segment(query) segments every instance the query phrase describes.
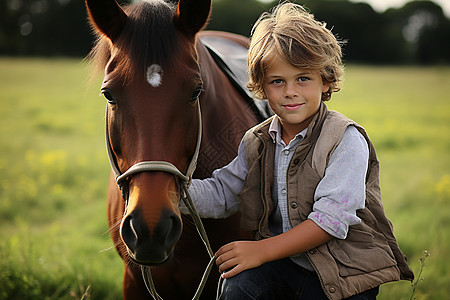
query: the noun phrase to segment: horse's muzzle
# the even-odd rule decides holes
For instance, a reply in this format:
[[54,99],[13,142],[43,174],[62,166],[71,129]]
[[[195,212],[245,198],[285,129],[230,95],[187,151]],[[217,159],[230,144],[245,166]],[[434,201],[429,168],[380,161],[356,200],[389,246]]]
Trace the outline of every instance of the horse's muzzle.
[[178,215],[172,211],[167,209],[163,209],[158,222],[151,233],[143,217],[140,209],[136,208],[126,216],[121,225],[121,235],[131,259],[135,262],[141,265],[159,265],[165,263],[172,256],[175,243],[178,241],[182,231],[182,222]]

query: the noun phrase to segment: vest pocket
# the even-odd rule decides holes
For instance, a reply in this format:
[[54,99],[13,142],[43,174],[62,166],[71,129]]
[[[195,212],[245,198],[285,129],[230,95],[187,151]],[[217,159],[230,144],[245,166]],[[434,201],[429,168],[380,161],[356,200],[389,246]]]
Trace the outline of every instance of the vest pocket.
[[328,249],[335,260],[339,270],[339,274],[343,277],[362,274],[371,272],[397,265],[393,254],[386,240],[376,239],[371,233],[355,229],[351,229],[346,239],[345,240],[333,239],[328,242]]
[[292,167],[289,169],[287,182],[288,186],[288,209],[289,217],[293,227],[306,220],[312,210],[314,202],[314,196],[316,188],[321,179],[321,178],[308,162],[304,161],[299,167]]

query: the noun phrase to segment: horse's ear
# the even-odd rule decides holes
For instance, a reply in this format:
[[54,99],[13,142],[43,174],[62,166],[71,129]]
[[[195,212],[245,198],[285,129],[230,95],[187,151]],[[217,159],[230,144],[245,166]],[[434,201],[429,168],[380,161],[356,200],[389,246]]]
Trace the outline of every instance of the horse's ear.
[[115,0],[85,0],[89,17],[91,24],[101,32],[107,36],[113,42],[120,34],[126,22],[127,18],[126,14],[118,4]]
[[210,13],[211,9],[211,0],[180,0],[178,3],[177,9],[174,16],[174,23],[178,29],[184,32],[188,35],[193,36],[198,32],[205,27],[209,18]]

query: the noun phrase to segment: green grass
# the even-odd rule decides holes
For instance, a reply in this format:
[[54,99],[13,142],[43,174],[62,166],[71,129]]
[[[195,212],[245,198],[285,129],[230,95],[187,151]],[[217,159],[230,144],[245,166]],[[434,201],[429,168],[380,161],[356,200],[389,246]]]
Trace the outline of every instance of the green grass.
[[[329,108],[338,110],[352,118],[365,127],[375,146],[380,163],[380,180],[382,195],[386,213],[393,223],[394,231],[402,249],[416,274],[420,268],[420,259],[426,249],[431,255],[427,259],[423,275],[424,280],[419,283],[415,295],[416,299],[446,299],[450,293],[450,282],[448,253],[450,253],[450,68],[436,67],[431,68],[403,67],[398,68],[382,67],[348,66],[344,87],[329,104]],[[412,290],[410,282],[405,281],[382,285],[379,299],[409,299]]]
[[102,251],[112,246],[107,230],[105,202],[107,181],[109,168],[105,154],[104,139],[104,100],[100,98],[97,83],[90,86],[86,83],[90,69],[78,60],[4,59],[0,60],[0,257],[0,299],[80,299],[88,288],[92,299],[117,299],[121,297],[122,263],[114,250]]
[[[106,212],[106,189],[109,170],[104,143],[104,100],[99,96],[99,82],[87,85],[90,68],[78,60],[54,59],[0,59],[0,299],[82,299],[121,299],[122,262],[114,250],[107,231]],[[445,299],[450,292],[450,259],[450,139],[450,67],[419,68],[415,67],[373,67],[347,66],[346,82],[342,91],[334,95],[328,105],[330,109],[337,109],[357,121],[366,128],[376,148],[381,164],[381,184],[384,204],[400,244],[415,272],[420,268],[419,260],[425,249],[432,255],[427,259],[423,277],[416,290],[416,299]],[[379,299],[409,299],[412,290],[411,283],[404,281],[382,285]]]

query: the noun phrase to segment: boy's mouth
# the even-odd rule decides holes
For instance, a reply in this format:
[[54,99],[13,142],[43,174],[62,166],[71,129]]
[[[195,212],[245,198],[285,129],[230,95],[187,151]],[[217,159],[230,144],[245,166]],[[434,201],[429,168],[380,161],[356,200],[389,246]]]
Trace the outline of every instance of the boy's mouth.
[[303,103],[299,104],[298,103],[296,104],[287,104],[282,106],[287,110],[291,111],[299,109],[300,107],[304,105]]

